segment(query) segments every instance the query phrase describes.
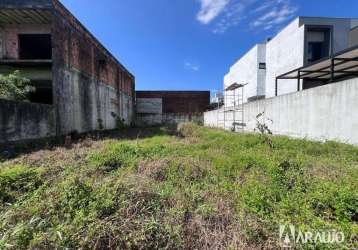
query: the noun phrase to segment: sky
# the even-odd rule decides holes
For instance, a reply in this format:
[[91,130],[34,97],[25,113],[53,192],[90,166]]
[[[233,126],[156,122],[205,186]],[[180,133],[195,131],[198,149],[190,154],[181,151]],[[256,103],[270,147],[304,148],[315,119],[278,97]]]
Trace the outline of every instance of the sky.
[[208,90],[213,91],[222,89],[223,79],[230,67],[254,45],[274,36],[281,29],[296,17],[301,16],[357,17],[358,1],[354,0],[90,0],[60,0],[98,39],[135,77],[137,90]]

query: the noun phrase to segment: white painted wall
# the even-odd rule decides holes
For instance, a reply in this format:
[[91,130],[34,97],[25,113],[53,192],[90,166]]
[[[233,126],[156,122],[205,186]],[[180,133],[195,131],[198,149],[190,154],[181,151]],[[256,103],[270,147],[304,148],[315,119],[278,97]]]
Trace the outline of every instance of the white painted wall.
[[[265,111],[265,118],[273,120],[273,123],[267,123],[275,135],[284,135],[315,140],[331,140],[358,145],[358,113],[354,111],[358,105],[358,78],[340,82],[285,95],[249,103],[244,105],[245,123],[247,123],[246,131],[253,132],[256,126],[256,115]],[[217,127],[218,110],[204,113],[204,126]]]
[[[299,27],[299,17],[279,33],[270,41],[266,44],[266,61],[267,65],[266,76],[266,98],[275,96],[275,83],[276,77],[297,68],[303,66],[304,56],[304,26]],[[278,94],[284,94],[296,91],[297,89],[297,80],[280,80],[278,88]]]
[[[243,99],[244,103],[247,102],[248,98],[253,97],[260,95],[264,95],[265,83],[265,70],[259,70],[259,62],[265,63],[266,51],[265,44],[259,44],[254,47],[238,61],[231,67],[229,72],[224,78],[224,89],[234,83],[247,84],[244,89],[244,95]],[[234,99],[229,96],[233,96],[233,91],[226,93],[226,106],[233,106]]]
[[[350,47],[349,37],[352,25],[356,23],[356,19],[342,18],[332,18],[310,17],[298,17],[272,39],[266,46],[266,60],[267,64],[266,77],[266,96],[267,98],[275,96],[275,83],[276,77],[295,69],[301,67],[305,64],[305,26],[310,25],[324,25],[333,27],[333,37],[332,52],[335,53]],[[290,93],[297,91],[297,80],[279,80],[278,91],[278,95]]]

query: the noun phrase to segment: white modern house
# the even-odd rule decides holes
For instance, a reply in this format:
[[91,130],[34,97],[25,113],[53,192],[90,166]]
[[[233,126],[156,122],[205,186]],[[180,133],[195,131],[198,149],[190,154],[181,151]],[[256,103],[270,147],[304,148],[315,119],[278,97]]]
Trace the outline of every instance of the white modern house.
[[[245,89],[243,96],[243,101],[246,102],[259,99],[265,97],[266,67],[266,44],[265,43],[261,44],[257,44],[238,61],[230,68],[230,72],[224,77],[224,89],[236,82],[242,84],[246,84]],[[238,95],[232,91],[226,91],[226,106],[234,106],[234,101],[238,102]]]
[[[346,18],[304,17],[298,17],[287,26],[272,39],[264,43],[256,45],[232,66],[229,72],[224,78],[224,89],[226,89],[234,83],[245,84],[244,93],[242,100],[244,103],[264,98],[268,98],[318,86],[323,84],[321,82],[308,79],[301,80],[293,79],[288,79],[282,80],[277,85],[277,77],[288,72],[330,56],[338,52],[354,46],[358,45],[358,19]],[[226,98],[225,106],[233,106],[235,101],[231,98]],[[233,95],[232,91],[225,91],[227,97]]]

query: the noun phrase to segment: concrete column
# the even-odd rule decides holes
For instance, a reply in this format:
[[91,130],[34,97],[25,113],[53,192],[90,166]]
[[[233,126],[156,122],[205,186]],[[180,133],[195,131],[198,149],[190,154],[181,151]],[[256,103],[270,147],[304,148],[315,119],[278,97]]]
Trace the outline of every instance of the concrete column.
[[3,50],[4,52],[3,45],[4,47],[3,42],[3,32],[0,28],[0,58],[3,58],[3,53],[4,55]]

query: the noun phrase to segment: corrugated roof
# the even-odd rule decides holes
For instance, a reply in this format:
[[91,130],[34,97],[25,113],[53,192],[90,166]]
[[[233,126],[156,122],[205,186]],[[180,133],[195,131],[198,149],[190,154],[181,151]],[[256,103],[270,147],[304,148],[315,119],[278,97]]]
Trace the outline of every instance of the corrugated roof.
[[52,14],[50,10],[32,9],[0,9],[0,24],[47,24],[51,22],[52,18]]

